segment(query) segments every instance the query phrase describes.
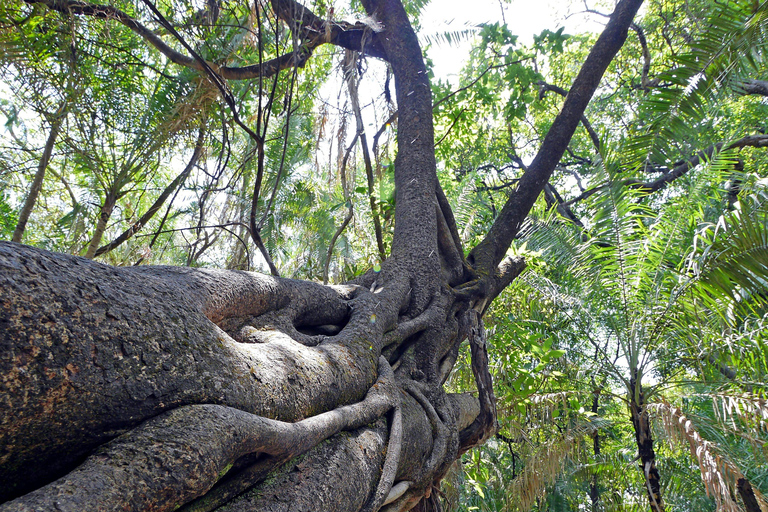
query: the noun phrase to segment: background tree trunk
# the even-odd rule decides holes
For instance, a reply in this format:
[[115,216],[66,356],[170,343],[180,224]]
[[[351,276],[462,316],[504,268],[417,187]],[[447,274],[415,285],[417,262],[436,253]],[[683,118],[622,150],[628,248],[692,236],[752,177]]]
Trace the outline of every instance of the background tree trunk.
[[50,162],[55,144],[67,114],[67,105],[65,104],[57,114],[53,118],[50,129],[38,167],[34,179],[19,215],[16,227],[11,238],[13,242],[21,243],[27,223],[41,190],[46,171]]
[[656,455],[654,449],[649,415],[646,407],[642,385],[635,374],[630,381],[630,417],[634,430],[640,463],[639,467],[645,480],[646,490],[652,512],[664,512],[665,507],[661,494],[661,485],[660,478],[656,464]]
[[89,259],[93,259],[101,243],[102,238],[106,230],[108,223],[118,199],[117,194],[114,190],[108,190],[105,196],[104,202],[101,206],[99,216],[91,239],[86,252],[84,256]]

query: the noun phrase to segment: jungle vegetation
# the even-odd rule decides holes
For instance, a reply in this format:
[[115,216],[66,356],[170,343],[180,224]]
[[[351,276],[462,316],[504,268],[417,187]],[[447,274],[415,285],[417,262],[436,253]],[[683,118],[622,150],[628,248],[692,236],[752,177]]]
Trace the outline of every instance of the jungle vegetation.
[[[523,44],[503,20],[436,34],[420,29],[426,0],[299,1],[295,0],[5,0],[0,8],[0,477],[0,511],[42,510],[617,511],[768,511],[768,133],[768,2],[755,0],[626,0],[578,4],[605,25],[601,33],[568,34],[554,26]],[[460,43],[473,46],[457,80],[436,76],[423,48]]]

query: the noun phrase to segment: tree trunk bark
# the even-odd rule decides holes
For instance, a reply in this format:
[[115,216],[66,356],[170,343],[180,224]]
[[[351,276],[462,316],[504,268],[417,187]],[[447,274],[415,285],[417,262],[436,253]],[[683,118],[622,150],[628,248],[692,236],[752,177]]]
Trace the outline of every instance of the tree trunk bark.
[[[592,512],[598,512],[600,509],[600,496],[597,472],[595,472],[591,477],[589,493],[590,496]],[[596,460],[601,452],[599,431],[595,430],[592,435],[593,439],[593,453]],[[593,391],[593,398],[591,410],[592,413],[597,414],[599,409],[599,400],[601,389],[596,387]]]
[[[7,242],[0,242],[0,285],[4,291],[0,311],[0,369],[4,409],[14,414],[3,416],[0,431],[0,502],[16,497],[63,476],[31,498],[34,503],[61,503],[68,489],[84,487],[92,504],[106,498],[110,488],[125,494],[119,474],[129,474],[134,482],[160,479],[152,464],[129,470],[123,467],[128,455],[149,444],[159,449],[145,458],[160,461],[164,454],[184,467],[177,451],[167,452],[161,440],[207,454],[227,441],[216,433],[233,429],[218,413],[206,424],[190,413],[170,418],[178,422],[158,428],[150,419],[177,409],[190,411],[191,404],[216,404],[249,414],[248,421],[300,422],[319,417],[326,411],[345,419],[344,426],[355,426],[344,405],[369,410],[364,399],[381,372],[376,360],[383,344],[432,323],[419,320],[392,331],[393,321],[379,297],[362,287],[331,287],[249,273],[164,267],[111,267],[74,256],[56,254]],[[411,482],[424,478],[424,466],[437,463],[431,458],[433,444],[440,441],[441,418],[450,419],[457,430],[470,426],[480,409],[476,398],[444,394],[438,415],[426,411],[420,384],[414,383],[407,394],[391,392],[389,399],[399,398],[405,432],[395,478]],[[239,463],[235,455],[209,457],[220,463],[201,476],[195,464],[188,480],[204,481],[189,491],[193,496],[214,485],[227,465]],[[267,457],[285,457],[268,437],[263,446],[250,449]],[[368,454],[381,452],[381,436],[371,434],[362,449]],[[24,510],[19,500],[0,506],[0,510]],[[181,503],[170,500],[152,510],[172,509]],[[146,430],[153,436],[154,444],[134,437]],[[104,469],[104,460],[123,461],[118,468]],[[308,425],[300,432],[311,437],[316,426]],[[214,437],[201,440],[200,431],[213,433]],[[327,487],[327,481],[317,480],[313,485]],[[85,465],[72,472],[88,455]]]
[[665,507],[661,494],[660,476],[656,467],[656,455],[654,449],[649,415],[645,406],[644,393],[641,382],[634,375],[630,381],[630,417],[634,430],[640,463],[639,467],[644,476],[646,491],[650,504],[651,512],[664,512]]
[[763,512],[756,498],[750,482],[745,478],[739,478],[737,482],[737,488],[740,496],[744,504],[746,512]]

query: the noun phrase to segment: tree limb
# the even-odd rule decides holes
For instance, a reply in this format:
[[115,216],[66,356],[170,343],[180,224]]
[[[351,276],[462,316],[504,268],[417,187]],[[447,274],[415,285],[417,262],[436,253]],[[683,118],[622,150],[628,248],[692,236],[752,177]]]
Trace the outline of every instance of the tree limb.
[[[681,177],[700,164],[702,160],[709,160],[716,152],[747,147],[763,148],[768,147],[768,135],[760,134],[747,136],[730,143],[719,143],[712,145],[693,156],[689,159],[677,165],[670,171],[662,175],[655,180],[647,182],[635,179],[629,179],[622,181],[623,185],[631,188],[644,190],[650,193],[664,189],[667,185]],[[575,198],[564,202],[565,207],[587,198],[607,186],[601,185],[585,191]]]
[[764,80],[746,79],[738,82],[736,86],[737,90],[745,94],[754,95],[768,96],[768,81]]
[[554,121],[528,171],[523,174],[516,190],[507,201],[485,238],[470,253],[470,263],[480,270],[490,272],[496,267],[503,257],[531,208],[535,202],[561,158],[588,104],[597,88],[606,69],[626,39],[629,27],[643,0],[622,0],[617,6],[608,23],[589,54],[574,82],[566,98],[560,113]]
[[[550,84],[542,80],[538,82],[539,86],[539,100],[543,99],[548,91],[554,92],[564,97],[566,97],[568,93],[566,90],[553,84]],[[598,135],[584,114],[582,114],[580,121],[586,130],[594,146],[599,153],[600,150],[600,143]]]
[[[381,52],[378,44],[373,42],[364,47],[364,35],[369,28],[365,24],[332,23],[331,37],[327,40],[313,31],[314,25],[305,27],[302,31],[306,38],[298,50],[274,58],[260,64],[245,66],[220,66],[212,62],[201,62],[172,48],[150,29],[121,10],[109,5],[91,3],[78,0],[23,0],[30,4],[40,4],[63,14],[75,14],[89,16],[101,19],[117,21],[144,39],[151,45],[176,64],[203,72],[207,65],[223,78],[230,80],[245,80],[272,76],[282,70],[294,67],[303,67],[315,49],[322,44],[329,43],[359,51],[367,49],[367,54],[379,58],[386,59],[386,55]],[[294,4],[300,7],[299,12],[313,22],[320,19],[301,6],[287,0],[281,0],[273,4]],[[289,11],[283,7],[278,14]]]

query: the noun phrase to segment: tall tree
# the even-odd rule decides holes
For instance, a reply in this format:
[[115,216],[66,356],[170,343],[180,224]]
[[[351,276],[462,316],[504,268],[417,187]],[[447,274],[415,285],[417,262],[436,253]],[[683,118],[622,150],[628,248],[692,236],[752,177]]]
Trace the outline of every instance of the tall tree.
[[[89,17],[126,27],[175,64],[193,70],[215,85],[235,124],[249,135],[259,154],[248,228],[256,244],[261,234],[256,215],[265,171],[266,120],[275,98],[263,84],[284,69],[303,66],[318,46],[330,43],[387,61],[393,71],[398,111],[394,227],[390,253],[382,265],[339,287],[243,272],[164,267],[110,267],[84,259],[5,242],[0,244],[2,413],[0,437],[1,510],[106,509],[181,510],[428,510],[437,508],[437,487],[456,457],[493,435],[497,420],[481,317],[491,301],[524,269],[523,259],[504,255],[562,156],[605,70],[622,45],[642,0],[621,0],[585,60],[536,155],[482,240],[465,255],[452,212],[437,178],[429,76],[404,4],[398,0],[363,0],[363,7],[375,23],[346,23],[319,16],[292,0],[272,0],[270,24],[286,23],[292,34],[292,44],[272,57],[259,52],[259,62],[241,66],[225,64],[188,43],[163,13],[173,6],[147,1],[124,9],[77,0],[27,0],[33,17],[46,8],[68,17]],[[462,343],[468,339],[478,396],[446,393],[444,387]],[[240,115],[230,81],[258,81],[256,128]],[[193,21],[204,27],[223,18],[213,4]],[[253,16],[265,21],[268,14],[257,3]],[[156,20],[160,27],[150,30],[140,17]],[[268,38],[259,22],[259,46]]]

